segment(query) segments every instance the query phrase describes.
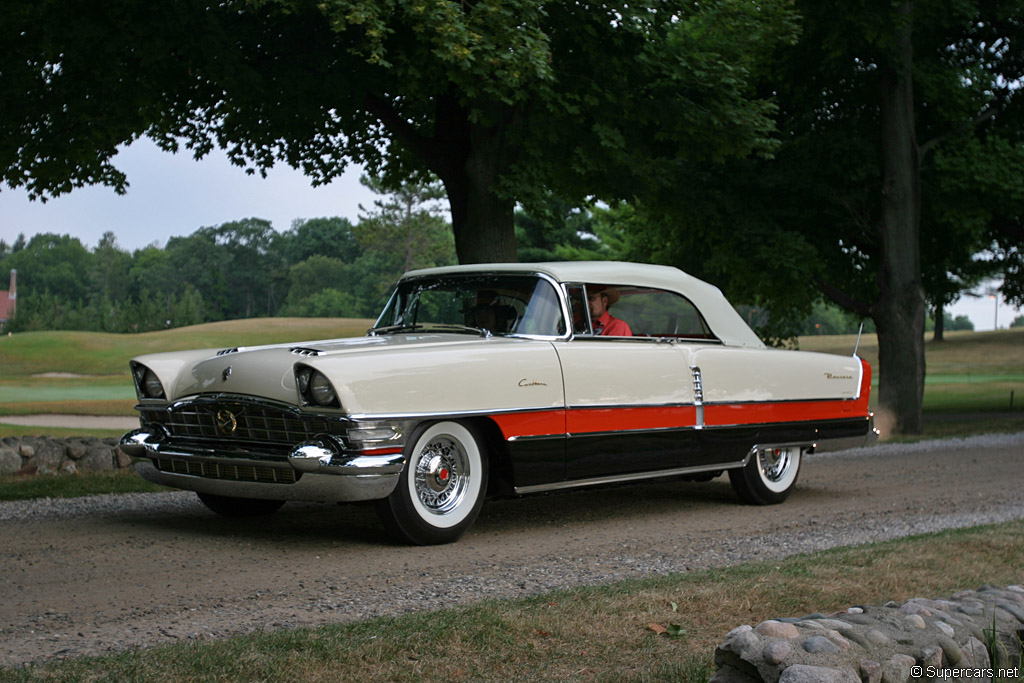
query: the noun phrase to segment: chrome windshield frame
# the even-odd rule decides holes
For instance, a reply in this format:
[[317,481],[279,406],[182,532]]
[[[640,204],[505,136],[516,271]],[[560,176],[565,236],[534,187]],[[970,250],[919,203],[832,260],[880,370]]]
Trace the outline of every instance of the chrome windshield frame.
[[[545,282],[552,288],[558,301],[560,315],[565,332],[561,334],[492,333],[494,338],[514,338],[547,341],[564,341],[572,338],[572,327],[570,323],[571,318],[563,284],[548,274],[536,271],[510,271],[481,269],[480,271],[461,274],[457,277],[515,276],[522,277],[532,277]],[[447,274],[443,276],[420,276],[412,278],[403,278],[395,286],[386,304],[368,334],[373,334],[373,330],[387,326],[382,324],[383,318],[392,308],[395,298],[399,296],[399,290],[404,283],[416,280],[446,279],[454,276]]]

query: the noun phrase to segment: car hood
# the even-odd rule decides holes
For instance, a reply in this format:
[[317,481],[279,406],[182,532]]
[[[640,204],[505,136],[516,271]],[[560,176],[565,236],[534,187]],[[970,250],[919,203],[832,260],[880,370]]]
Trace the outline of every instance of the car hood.
[[[498,337],[482,338],[463,334],[419,333],[316,341],[276,345],[143,356],[135,360],[157,371],[171,402],[199,394],[220,393],[261,397],[298,406],[299,400],[294,368],[296,364],[308,365],[324,373],[336,387],[346,412],[389,412],[435,408],[454,382],[464,387],[463,400],[487,367],[490,379],[515,387],[524,379],[535,388],[532,398],[544,405],[558,405],[561,399],[561,377],[551,343],[525,339]],[[486,396],[478,397],[482,403],[493,403],[493,385]],[[448,386],[448,390],[435,397],[430,387]]]

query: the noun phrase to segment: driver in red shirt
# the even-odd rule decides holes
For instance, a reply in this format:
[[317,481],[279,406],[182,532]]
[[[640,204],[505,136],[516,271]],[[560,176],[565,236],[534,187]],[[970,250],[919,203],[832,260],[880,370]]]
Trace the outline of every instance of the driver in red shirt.
[[606,336],[632,336],[632,331],[626,322],[611,315],[608,309],[618,301],[620,297],[618,290],[612,287],[597,287],[588,289],[588,301],[595,334]]

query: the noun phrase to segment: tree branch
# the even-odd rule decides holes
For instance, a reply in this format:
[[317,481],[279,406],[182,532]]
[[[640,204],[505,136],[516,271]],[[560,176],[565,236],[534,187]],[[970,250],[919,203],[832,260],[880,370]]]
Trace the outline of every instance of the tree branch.
[[957,127],[931,139],[919,146],[919,158],[923,161],[926,155],[932,151],[937,146],[952,136],[960,134],[978,126],[994,117],[997,112],[995,108],[990,106],[978,116],[971,120],[964,123]]
[[820,278],[815,278],[815,285],[829,300],[841,307],[863,317],[872,317],[872,306],[851,296],[830,282]]
[[429,168],[440,175],[436,166],[439,160],[443,159],[443,155],[438,152],[440,146],[435,138],[429,138],[424,135],[406,119],[402,117],[388,101],[374,94],[368,94],[364,100],[363,107],[383,124],[400,143],[410,149],[414,155],[421,157],[426,161]]

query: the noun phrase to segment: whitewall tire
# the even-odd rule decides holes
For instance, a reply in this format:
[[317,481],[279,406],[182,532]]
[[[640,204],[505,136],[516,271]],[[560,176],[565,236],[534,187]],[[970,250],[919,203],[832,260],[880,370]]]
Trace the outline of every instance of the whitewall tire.
[[487,477],[487,459],[482,447],[484,440],[472,426],[453,421],[443,421],[420,426],[412,435],[406,447],[406,463],[397,486],[390,496],[377,504],[378,515],[389,530],[400,539],[422,545],[446,543],[456,540],[472,525],[480,511],[486,493]]
[[802,459],[802,450],[798,445],[775,448],[761,448],[751,455],[746,465],[742,468],[728,470],[730,481],[735,491],[741,499],[750,504],[767,505],[781,503],[788,497],[796,483]]

